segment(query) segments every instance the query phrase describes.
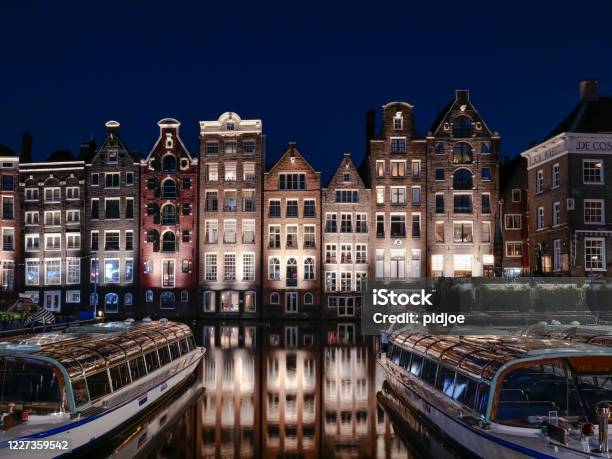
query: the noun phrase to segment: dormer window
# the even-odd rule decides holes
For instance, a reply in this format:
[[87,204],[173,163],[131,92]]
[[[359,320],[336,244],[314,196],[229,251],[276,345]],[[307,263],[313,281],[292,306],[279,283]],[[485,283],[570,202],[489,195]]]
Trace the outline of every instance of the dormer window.
[[112,164],[116,164],[118,160],[118,152],[116,151],[111,151],[108,153],[107,162],[107,163]]
[[234,131],[235,129],[235,123],[230,121],[226,123],[226,130],[229,131]]
[[344,173],[343,176],[343,181],[346,182],[350,182],[351,180],[351,174],[349,173]]
[[403,119],[402,114],[401,112],[397,112],[394,117],[393,122],[393,129],[396,130],[402,130],[403,128]]
[[166,137],[165,146],[167,148],[173,148],[173,141],[172,134],[170,133],[166,133]]

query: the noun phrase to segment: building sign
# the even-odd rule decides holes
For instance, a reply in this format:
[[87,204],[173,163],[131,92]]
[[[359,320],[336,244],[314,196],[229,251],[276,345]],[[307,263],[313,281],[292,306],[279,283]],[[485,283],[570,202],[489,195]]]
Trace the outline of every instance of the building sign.
[[581,135],[569,134],[560,140],[555,138],[555,143],[548,148],[545,143],[521,154],[528,159],[528,170],[540,164],[554,159],[568,153],[578,153],[607,154],[612,153],[612,135]]

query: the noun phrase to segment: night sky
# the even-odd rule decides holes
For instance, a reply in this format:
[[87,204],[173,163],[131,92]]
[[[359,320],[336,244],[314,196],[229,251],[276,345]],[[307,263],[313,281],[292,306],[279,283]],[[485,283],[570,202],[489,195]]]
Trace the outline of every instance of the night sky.
[[110,2],[52,2],[4,1],[0,7],[0,142],[18,150],[22,131],[33,131],[35,159],[42,159],[56,149],[67,148],[77,153],[79,143],[93,135],[99,143],[104,134],[104,122],[113,118],[121,123],[121,134],[128,147],[147,154],[158,136],[157,120],[171,116],[182,122],[182,138],[192,153],[198,150],[198,121],[216,119],[224,111],[235,111],[244,118],[261,118],[267,138],[267,158],[270,163],[284,151],[288,141],[295,141],[314,167],[327,172],[333,171],[346,150],[360,163],[364,153],[364,119],[367,108],[379,108],[388,101],[401,100],[414,104],[417,129],[425,135],[436,115],[453,96],[455,88],[470,88],[471,98],[491,129],[500,131],[504,156],[520,153],[530,140],[541,139],[578,101],[578,81],[585,77],[600,77],[600,93],[612,94],[612,1],[549,2],[492,2],[456,1],[452,2],[374,1],[362,4],[329,0],[318,5],[313,2],[175,2],[136,1]]

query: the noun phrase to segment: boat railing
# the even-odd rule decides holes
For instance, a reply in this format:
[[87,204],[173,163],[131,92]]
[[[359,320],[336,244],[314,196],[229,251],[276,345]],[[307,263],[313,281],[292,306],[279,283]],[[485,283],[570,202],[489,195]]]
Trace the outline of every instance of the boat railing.
[[0,331],[0,338],[7,337],[45,332],[59,331],[71,327],[94,324],[101,323],[103,319],[97,318],[84,320],[65,322],[53,324],[39,325],[31,327],[18,328],[14,329]]

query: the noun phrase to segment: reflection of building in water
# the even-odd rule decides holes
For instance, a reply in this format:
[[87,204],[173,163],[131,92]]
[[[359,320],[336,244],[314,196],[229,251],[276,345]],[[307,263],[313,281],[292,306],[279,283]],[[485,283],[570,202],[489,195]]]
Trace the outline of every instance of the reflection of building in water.
[[263,370],[262,375],[263,387],[262,416],[262,457],[288,456],[306,458],[319,458],[320,439],[319,422],[320,385],[318,380],[320,372],[320,356],[316,349],[316,335],[305,332],[299,333],[297,326],[287,326],[276,331],[268,333],[264,338]]
[[216,327],[204,327],[204,344],[207,350],[204,365],[204,382],[206,391],[203,398],[202,415],[202,424],[203,442],[200,457],[239,457],[244,458],[255,457],[258,450],[258,437],[255,430],[259,423],[259,383],[261,379],[256,351],[256,330],[254,326],[226,326]]

